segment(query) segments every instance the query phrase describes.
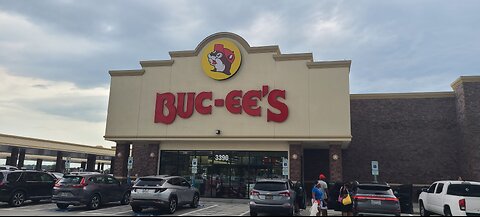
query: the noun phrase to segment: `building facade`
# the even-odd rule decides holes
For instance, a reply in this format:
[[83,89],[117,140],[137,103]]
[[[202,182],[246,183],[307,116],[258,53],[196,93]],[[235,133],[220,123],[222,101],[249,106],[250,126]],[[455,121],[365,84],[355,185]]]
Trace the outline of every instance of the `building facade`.
[[393,183],[425,184],[439,179],[463,177],[480,180],[480,138],[479,134],[480,124],[480,77],[462,77],[453,84],[454,91],[445,93],[381,94],[351,95],[349,89],[350,60],[314,62],[312,53],[282,54],[278,46],[251,47],[241,36],[230,33],[218,33],[205,38],[195,50],[170,52],[171,60],[141,61],[142,70],[111,70],[111,88],[105,139],[117,142],[114,172],[116,176],[124,177],[128,174],[127,163],[129,157],[133,157],[133,168],[130,174],[137,176],[161,174],[179,175],[189,178],[205,197],[246,197],[251,186],[259,178],[289,178],[296,181],[314,182],[320,173],[326,174],[331,182],[354,180],[371,180],[371,161],[379,161],[381,170],[379,179]]

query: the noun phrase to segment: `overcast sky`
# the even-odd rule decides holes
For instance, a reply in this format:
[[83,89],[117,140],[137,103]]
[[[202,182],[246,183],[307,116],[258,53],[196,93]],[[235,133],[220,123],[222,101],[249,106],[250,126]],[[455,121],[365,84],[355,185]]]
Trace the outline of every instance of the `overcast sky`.
[[176,50],[192,50],[206,37],[216,32],[227,31],[238,34],[247,40],[251,46],[279,45],[283,53],[312,52],[316,61],[352,59],[351,78],[351,93],[435,91],[451,91],[450,84],[461,75],[480,75],[479,55],[480,51],[480,1],[364,1],[360,0],[350,1],[284,1],[280,0],[260,1],[196,1],[177,0],[173,1],[147,0],[124,1],[120,0],[47,0],[37,1],[15,0],[0,0],[0,133],[19,135],[86,144],[109,146],[113,144],[103,140],[109,89],[109,69],[138,69],[140,60],[170,59],[168,52]]

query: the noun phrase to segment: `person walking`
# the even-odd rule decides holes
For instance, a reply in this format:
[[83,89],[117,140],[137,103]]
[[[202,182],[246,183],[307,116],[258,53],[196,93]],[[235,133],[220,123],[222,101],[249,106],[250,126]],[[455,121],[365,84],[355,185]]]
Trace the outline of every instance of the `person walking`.
[[340,204],[340,209],[342,212],[342,216],[353,216],[353,204],[351,196],[352,189],[352,185],[349,183],[345,183],[341,188],[339,193],[339,197],[338,201]]
[[320,188],[322,191],[323,195],[322,204],[320,208],[322,210],[320,211],[322,216],[328,216],[328,199],[329,195],[328,190],[328,185],[326,181],[326,177],[324,174],[320,174],[319,177]]
[[[318,181],[314,187],[313,186],[312,193],[312,206],[314,206],[316,201],[317,205],[318,204],[316,208],[317,209],[316,217],[317,216],[321,216],[321,209],[320,209],[322,205],[323,197],[323,192],[321,189],[321,183],[319,182]],[[311,208],[315,208],[316,207],[313,207]]]

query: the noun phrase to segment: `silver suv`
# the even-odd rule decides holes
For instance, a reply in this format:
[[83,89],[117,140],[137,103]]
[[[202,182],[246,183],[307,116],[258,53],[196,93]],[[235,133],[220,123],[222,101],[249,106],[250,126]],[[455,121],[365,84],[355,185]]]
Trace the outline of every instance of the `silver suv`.
[[136,180],[131,193],[131,206],[133,211],[137,213],[140,212],[145,208],[160,208],[165,209],[170,214],[174,214],[178,206],[189,205],[193,208],[197,208],[199,203],[200,195],[198,190],[190,185],[188,181],[181,177],[175,176],[153,176],[143,177]]
[[250,194],[250,216],[256,216],[260,213],[285,214],[292,216],[295,214],[295,205],[296,193],[294,190],[292,182],[288,180],[274,179],[269,180],[258,180]]

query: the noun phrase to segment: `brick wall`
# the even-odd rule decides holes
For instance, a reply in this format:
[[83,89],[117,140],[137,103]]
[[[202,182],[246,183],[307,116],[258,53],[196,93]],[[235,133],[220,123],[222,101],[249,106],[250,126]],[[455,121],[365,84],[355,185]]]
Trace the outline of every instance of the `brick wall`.
[[414,99],[351,99],[352,141],[348,149],[343,152],[343,159],[344,181],[354,180],[365,181],[373,180],[371,173],[371,161],[375,160],[379,162],[380,173],[379,180],[394,183],[428,184],[434,181],[445,179],[457,179],[460,175],[457,155],[462,145],[456,110],[456,97],[446,97],[444,98]]
[[115,161],[113,171],[114,176],[117,177],[122,178],[127,177],[128,170],[127,169],[128,160],[130,153],[130,144],[119,143],[118,142],[116,146]]
[[[301,169],[302,171],[301,164],[302,164],[301,161],[303,157],[303,147],[302,145],[292,144],[290,146],[290,154],[289,159],[290,163],[290,179],[293,181],[301,181]],[[298,157],[296,160],[292,157],[295,153]]]
[[462,177],[467,180],[480,180],[480,82],[465,82],[455,87],[455,89],[457,100],[457,116],[461,131],[461,138],[463,145],[458,156],[462,173]]
[[[342,182],[343,180],[343,165],[342,158],[343,160],[342,154],[343,156],[342,146],[340,145],[331,145],[329,149],[329,155],[330,175],[330,181],[333,182]],[[337,160],[333,160],[334,156],[335,154],[338,158]]]
[[158,174],[159,144],[134,144],[132,150],[132,155],[134,159],[133,170],[131,176],[145,176],[156,175]]

